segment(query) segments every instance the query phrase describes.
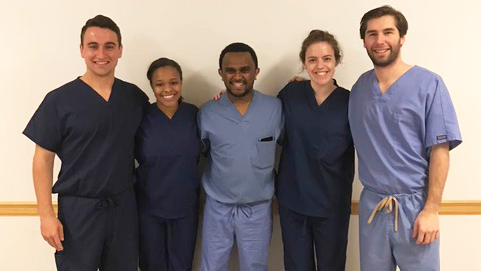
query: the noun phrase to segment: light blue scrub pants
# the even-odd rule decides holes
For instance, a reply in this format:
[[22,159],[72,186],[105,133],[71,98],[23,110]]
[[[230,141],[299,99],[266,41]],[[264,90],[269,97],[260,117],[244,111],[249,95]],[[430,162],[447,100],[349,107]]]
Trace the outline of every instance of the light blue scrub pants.
[[267,271],[268,253],[272,230],[272,205],[270,200],[246,204],[227,204],[219,202],[207,196],[204,212],[202,234],[202,257],[200,271],[227,271],[229,258],[233,244],[235,239],[237,243],[240,271]]
[[439,256],[439,239],[427,245],[422,244],[418,245],[412,236],[415,219],[423,207],[425,202],[424,193],[404,194],[400,194],[390,195],[396,197],[399,203],[399,227],[396,233],[394,225],[395,218],[394,209],[392,213],[387,213],[383,210],[379,211],[375,216],[371,224],[368,224],[368,220],[371,213],[380,200],[389,195],[384,195],[380,194],[364,189],[361,195],[359,211],[360,245],[361,271],[395,271],[397,265],[403,271],[436,271],[440,270]]

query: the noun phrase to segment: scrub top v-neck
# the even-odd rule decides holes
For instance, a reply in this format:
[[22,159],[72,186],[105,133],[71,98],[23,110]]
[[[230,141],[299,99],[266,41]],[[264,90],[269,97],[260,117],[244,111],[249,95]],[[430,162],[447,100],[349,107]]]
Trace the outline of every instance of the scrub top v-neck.
[[281,90],[278,96],[282,100],[285,119],[285,136],[279,169],[277,188],[277,195],[279,203],[299,213],[312,216],[325,217],[350,212],[350,202],[354,172],[354,149],[348,121],[348,107],[349,91],[338,86],[319,106],[316,100],[314,91],[308,81],[301,82],[291,82]]
[[208,156],[208,163],[203,173],[202,181],[205,192],[210,197],[223,203],[234,204],[249,203],[272,199],[274,190],[274,168],[276,144],[282,129],[282,107],[279,99],[266,95],[254,89],[253,97],[246,112],[243,116],[227,95],[222,95],[219,101],[209,101],[202,105],[199,111],[198,122],[202,142],[208,142],[209,149]]
[[62,162],[61,168],[58,179],[53,188],[53,193],[86,197],[103,197],[121,192],[131,186],[135,181],[133,172],[134,168],[134,138],[141,121],[148,99],[146,95],[136,86],[116,78],[113,83],[111,95],[107,101],[81,79],[78,78],[47,94],[44,100],[24,130],[24,134],[36,143],[46,149],[56,153]]
[[196,211],[200,186],[200,178],[197,171],[197,164],[200,151],[200,142],[197,127],[197,107],[189,103],[181,102],[177,110],[171,119],[161,111],[155,103],[151,104],[145,115],[136,137],[136,156],[139,166],[136,171],[138,181],[137,186],[137,191],[139,206],[144,212],[164,218],[177,218],[186,216]]
[[352,90],[349,109],[349,116],[352,132],[358,155],[359,171],[360,180],[365,188],[377,193],[389,195],[403,193],[424,193],[428,179],[429,158],[431,146],[449,141],[450,150],[461,143],[461,136],[454,107],[447,88],[440,76],[422,67],[414,66],[397,79],[385,93],[381,93],[375,71],[371,70],[363,74],[354,85]]

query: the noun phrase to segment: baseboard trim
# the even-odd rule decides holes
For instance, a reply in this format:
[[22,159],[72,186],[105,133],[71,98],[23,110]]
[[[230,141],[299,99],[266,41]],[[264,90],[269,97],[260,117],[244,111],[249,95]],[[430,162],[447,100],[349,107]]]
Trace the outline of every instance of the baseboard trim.
[[[440,212],[441,215],[481,215],[481,200],[448,200],[442,202]],[[34,202],[22,202],[0,202],[0,216],[38,216],[37,208],[37,204]],[[352,214],[357,216],[359,201],[353,201],[352,206]],[[274,204],[274,212],[278,214],[277,204]],[[55,211],[57,208],[56,202],[54,203]]]

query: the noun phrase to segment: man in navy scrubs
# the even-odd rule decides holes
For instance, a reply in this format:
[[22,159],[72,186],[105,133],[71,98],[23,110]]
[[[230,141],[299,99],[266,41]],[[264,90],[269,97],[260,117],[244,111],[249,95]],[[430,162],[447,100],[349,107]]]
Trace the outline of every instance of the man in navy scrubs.
[[[135,198],[132,187],[134,180],[134,136],[141,121],[144,107],[148,104],[148,97],[136,86],[113,77],[118,60],[122,55],[122,47],[120,29],[110,18],[99,15],[87,21],[81,32],[80,52],[85,61],[87,70],[84,75],[48,93],[24,130],[24,134],[36,143],[33,165],[33,177],[43,238],[56,250],[55,257],[58,270],[81,271],[98,270],[137,270],[138,231]],[[55,153],[62,162],[58,179],[53,188],[53,169]],[[56,217],[52,204],[51,193],[58,193],[58,218]]]

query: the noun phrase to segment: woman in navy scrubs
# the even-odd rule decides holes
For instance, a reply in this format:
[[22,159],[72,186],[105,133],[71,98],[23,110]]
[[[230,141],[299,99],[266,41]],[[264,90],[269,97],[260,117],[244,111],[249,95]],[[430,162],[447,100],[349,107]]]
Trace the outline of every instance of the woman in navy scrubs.
[[333,78],[336,66],[340,63],[341,55],[339,45],[334,36],[325,31],[313,30],[304,41],[299,56],[311,80],[291,82],[284,87],[277,96],[282,100],[285,119],[285,135],[279,170],[277,192],[284,250],[285,271],[304,271],[321,270],[340,271],[345,269],[347,238],[350,214],[351,197],[354,172],[354,149],[348,121],[348,105],[349,91],[337,85]]
[[136,158],[139,163],[137,170],[137,196],[139,212],[139,263],[141,271],[156,270],[167,270],[171,271],[182,270],[191,270],[196,239],[198,220],[198,202],[200,182],[197,172],[197,164],[200,151],[200,143],[198,137],[196,117],[198,110],[196,106],[182,101],[182,69],[175,61],[165,58],[160,58],[153,62],[148,69],[147,75],[156,98],[156,102],[150,105],[145,115],[136,137]]

